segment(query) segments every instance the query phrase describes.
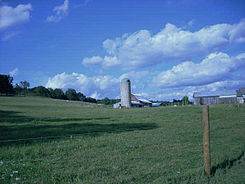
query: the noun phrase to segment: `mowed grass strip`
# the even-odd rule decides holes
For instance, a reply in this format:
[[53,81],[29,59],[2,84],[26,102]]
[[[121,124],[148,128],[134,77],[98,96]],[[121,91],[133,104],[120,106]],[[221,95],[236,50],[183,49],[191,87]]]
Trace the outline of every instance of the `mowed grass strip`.
[[[245,144],[245,105],[218,105],[210,107],[211,139],[211,163],[216,175],[210,178],[203,175],[203,160],[202,127],[201,121],[202,111],[201,107],[171,107],[120,109],[113,109],[107,106],[78,102],[74,102],[34,97],[0,97],[0,153],[0,183],[132,183],[184,183],[191,182],[196,183],[209,181],[215,183],[220,181],[230,183],[231,179],[226,173],[232,176],[236,173],[233,168],[240,172],[244,171],[244,159],[243,155]],[[11,140],[37,138],[32,140],[7,142]],[[238,177],[232,181],[236,182],[243,179]],[[52,135],[52,139],[44,138]]]

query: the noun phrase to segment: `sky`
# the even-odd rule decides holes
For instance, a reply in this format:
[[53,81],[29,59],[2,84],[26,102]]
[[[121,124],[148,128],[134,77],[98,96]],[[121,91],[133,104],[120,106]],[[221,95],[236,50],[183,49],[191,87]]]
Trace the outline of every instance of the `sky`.
[[241,0],[229,1],[225,0],[120,0],[5,0],[0,0],[0,74],[12,75],[14,84],[25,80],[30,82],[31,87],[42,86],[49,88],[60,88],[64,90],[71,88],[88,96],[98,99],[106,97],[113,98],[120,98],[120,80],[127,77],[131,80],[132,93],[152,100],[168,100],[179,99],[187,95],[191,100],[194,93],[211,95],[212,94],[235,94],[237,89],[245,86],[245,1]]

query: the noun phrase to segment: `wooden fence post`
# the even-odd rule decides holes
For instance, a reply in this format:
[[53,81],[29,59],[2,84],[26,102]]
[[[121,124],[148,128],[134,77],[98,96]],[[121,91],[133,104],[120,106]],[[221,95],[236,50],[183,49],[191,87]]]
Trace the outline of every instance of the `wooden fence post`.
[[211,171],[210,164],[211,166],[210,149],[210,133],[209,116],[209,107],[208,105],[204,105],[203,107],[202,114],[203,132],[203,138],[204,154],[204,173],[208,175],[210,175]]

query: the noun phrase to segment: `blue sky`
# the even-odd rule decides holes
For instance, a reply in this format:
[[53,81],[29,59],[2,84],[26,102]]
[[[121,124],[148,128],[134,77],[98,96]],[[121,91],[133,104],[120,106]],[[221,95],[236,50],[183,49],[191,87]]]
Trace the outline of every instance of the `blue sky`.
[[47,87],[67,89],[72,88],[94,98],[120,98],[119,81],[125,77],[130,78],[132,85],[132,92],[150,99],[166,100],[179,99],[186,95],[191,98],[194,91],[205,94],[222,94],[227,93],[234,94],[237,89],[245,86],[245,1],[211,0],[156,0],[152,1],[140,0],[51,0],[47,1],[35,0],[15,0],[11,1],[0,0],[0,74],[9,74],[14,77],[14,84],[26,80],[30,82],[31,87],[42,85]]

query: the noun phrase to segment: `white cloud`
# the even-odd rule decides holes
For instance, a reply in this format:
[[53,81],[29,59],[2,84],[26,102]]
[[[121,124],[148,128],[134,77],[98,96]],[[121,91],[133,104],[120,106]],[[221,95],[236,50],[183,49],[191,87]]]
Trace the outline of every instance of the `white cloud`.
[[245,86],[245,81],[240,79],[224,79],[226,80],[219,81],[205,85],[199,86],[190,86],[182,88],[183,89],[179,91],[181,95],[182,94],[188,94],[189,98],[191,98],[193,97],[193,93],[196,92],[200,95],[219,95],[236,94],[236,90],[237,90],[240,88]]
[[203,86],[200,87],[195,90],[201,93],[207,93],[205,94],[212,93],[212,92],[219,93],[221,95],[225,93],[234,94],[235,94],[235,90],[233,89],[237,89],[240,88],[240,87],[245,85],[245,81],[243,80],[238,79],[236,80],[228,80],[219,81]]
[[[237,59],[241,62],[244,58],[245,60],[245,53],[243,53],[239,54],[237,57],[236,55],[236,59]],[[243,61],[241,64],[244,63]]]
[[122,80],[124,78],[129,78],[132,82],[132,80],[136,83],[140,82],[141,80],[146,78],[150,73],[151,72],[145,71],[132,71],[125,73],[120,76],[120,80]]
[[[132,34],[124,34],[121,38],[117,38],[114,40],[108,39],[103,42],[103,46],[105,50],[109,55],[102,58],[102,56],[97,64],[100,64],[105,67],[120,66],[125,69],[133,69],[152,66],[164,62],[173,61],[188,60],[194,57],[201,57],[216,51],[220,51],[225,47],[234,43],[238,43],[245,42],[245,19],[243,19],[237,24],[219,24],[207,27],[205,27],[198,31],[192,32],[179,28],[172,24],[166,24],[164,28],[153,36],[148,30],[141,30]],[[94,57],[84,59],[82,63],[88,65],[94,63]]]
[[[210,95],[219,94],[219,95],[226,94],[235,94],[235,90],[245,86],[245,77],[239,73],[229,72],[237,67],[244,63],[245,53],[241,54],[235,57],[230,57],[223,53],[213,53],[207,57],[200,63],[196,65],[197,71],[190,67],[179,68],[179,70],[175,70],[177,76],[176,80],[180,83],[174,85],[170,85],[165,81],[166,86],[162,84],[162,81],[156,79],[163,73],[156,77],[154,83],[152,83],[152,77],[155,75],[147,71],[133,71],[122,74],[119,78],[112,77],[107,75],[105,76],[100,75],[100,76],[89,77],[83,74],[75,73],[69,74],[65,73],[61,73],[49,78],[46,87],[67,89],[72,88],[83,93],[87,96],[95,98],[102,98],[106,97],[113,98],[120,98],[120,80],[126,77],[131,79],[132,93],[154,100],[166,100],[179,99],[187,95],[191,100],[194,92],[198,92],[202,94]],[[180,72],[186,69],[187,76],[194,81],[199,81],[199,83],[191,83],[187,85],[184,78]],[[214,75],[210,72],[204,72],[197,70],[201,68],[201,66],[208,70],[213,67]],[[218,80],[211,80],[207,82],[209,78],[208,73]],[[216,67],[215,63],[219,65],[221,70],[219,71],[214,68]],[[211,64],[213,60],[215,64]],[[165,80],[172,80],[171,78]]]
[[22,5],[24,4],[20,4],[14,8],[9,6],[1,6],[0,9],[0,30],[3,30],[9,27],[13,26],[17,24],[23,23],[29,21],[30,17],[30,12],[32,9],[32,5],[30,4]]
[[81,92],[87,96],[90,96],[96,98],[102,98],[107,97],[114,98],[120,94],[120,90],[119,79],[109,76],[101,76],[89,77],[83,74],[76,73],[68,74],[64,73],[58,74],[53,77],[49,78],[47,83],[46,86],[48,88],[60,88],[66,90],[69,88],[73,88],[77,91]]
[[49,78],[45,86],[48,88],[60,88],[64,90],[67,90],[68,88],[72,88],[88,96],[95,98],[102,98],[106,97],[113,98],[120,98],[120,80],[126,77],[130,78],[132,84],[131,88],[133,93],[141,94],[141,96],[147,96],[147,93],[143,91],[148,85],[149,82],[151,82],[152,78],[146,79],[149,75],[149,71],[144,71],[136,72],[132,71],[132,72],[125,73],[123,74],[118,78],[107,75],[103,76],[103,75],[91,77],[89,77],[83,74],[79,73],[75,73],[69,74],[65,73],[61,73]]
[[65,73],[58,74],[53,77],[50,77],[47,82],[46,85],[47,88],[60,88],[66,90],[69,88],[72,88],[83,93],[87,96],[89,96],[95,98],[102,98],[106,97],[113,98],[120,98],[120,80],[126,77],[129,77],[131,81],[132,85],[132,92],[143,93],[141,94],[146,94],[145,92],[141,92],[148,84],[148,82],[151,82],[151,77],[150,79],[146,79],[150,72],[146,71],[142,71],[140,72],[129,72],[122,75],[118,78],[113,77],[108,75],[103,76],[103,75],[91,77],[89,77],[83,74],[76,73],[68,74],[64,72]]
[[149,97],[149,93],[144,92],[142,93],[135,93],[134,95],[138,96],[139,97],[148,98]]
[[100,99],[100,94],[96,93],[98,92],[96,91],[91,95],[90,96],[90,97],[96,99]]
[[193,86],[209,84],[215,82],[223,80],[227,76],[231,75],[230,72],[234,70],[241,65],[245,60],[244,53],[239,55],[236,57],[232,58],[226,54],[221,52],[219,53],[213,53],[209,55],[200,63],[195,63],[190,61],[184,62],[176,66],[169,70],[161,72],[157,77],[153,80],[156,85],[163,88],[173,87],[186,86]]
[[69,4],[69,0],[65,0],[63,4],[59,6],[54,7],[53,11],[55,12],[55,15],[48,16],[46,20],[46,21],[51,22],[58,22],[64,17],[68,14]]
[[125,73],[120,76],[119,79],[122,80],[124,78],[129,78],[131,82],[132,93],[138,92],[136,93],[138,93],[143,91],[149,87],[149,83],[151,83],[152,77],[152,73],[151,73],[148,71],[132,71]]
[[199,95],[227,95],[236,94],[236,90],[240,88],[245,86],[245,80],[241,78],[237,78],[235,79],[226,79],[208,84],[196,86],[181,86],[170,88],[164,88],[155,90],[148,94],[148,98],[150,99],[157,100],[162,100],[171,101],[174,99],[181,99],[185,96],[189,96],[187,97],[191,100],[193,100],[193,94],[194,92],[198,94]]
[[87,57],[83,59],[82,64],[87,65],[98,65],[102,64],[106,67],[110,67],[119,65],[120,64],[119,61],[118,61],[116,56],[110,57],[112,56],[106,56],[103,58],[102,58],[99,56],[93,56],[90,58]]
[[10,76],[14,77],[14,76],[18,75],[19,71],[19,70],[20,69],[16,68],[11,71],[10,72]]
[[93,65],[97,65],[103,62],[103,58],[102,58],[99,56],[94,56],[90,58],[87,58],[87,57],[83,59],[83,64],[87,65],[88,64]]

